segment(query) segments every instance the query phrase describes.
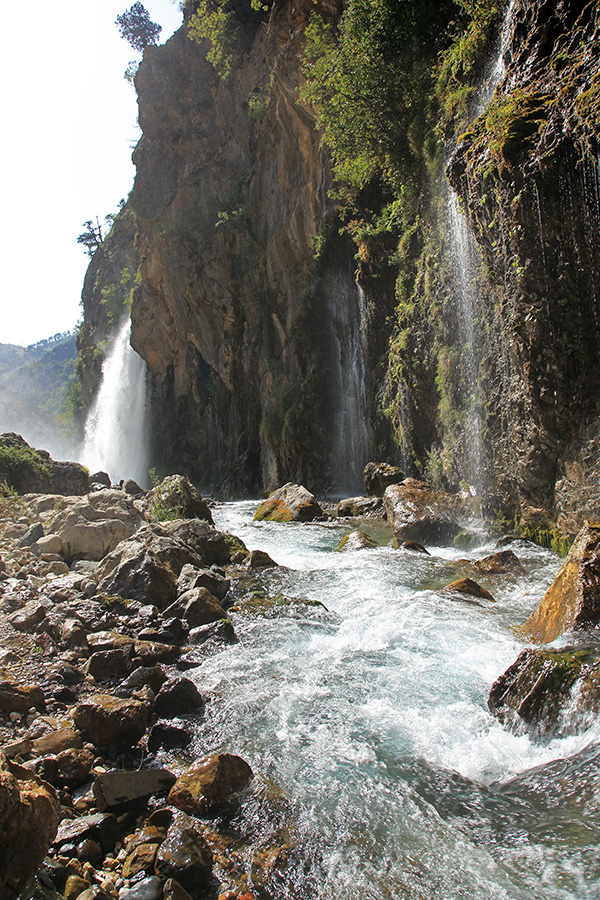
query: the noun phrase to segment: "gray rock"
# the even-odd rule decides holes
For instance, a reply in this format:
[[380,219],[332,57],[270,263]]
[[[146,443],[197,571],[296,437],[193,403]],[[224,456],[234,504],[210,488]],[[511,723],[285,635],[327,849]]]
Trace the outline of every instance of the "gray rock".
[[214,596],[220,601],[223,600],[230,588],[230,579],[225,577],[212,569],[199,569],[186,563],[181,571],[177,581],[177,594],[179,596],[189,590],[199,587],[204,587]]
[[18,541],[17,546],[19,548],[29,547],[41,538],[44,534],[44,529],[42,524],[38,522],[32,526],[22,538]]
[[169,790],[176,781],[176,777],[166,769],[158,768],[129,771],[118,771],[110,772],[97,776],[93,786],[93,791],[96,802],[99,809],[106,809],[128,801],[143,798]]
[[162,900],[163,896],[163,887],[161,879],[156,876],[150,876],[139,881],[133,887],[121,889],[119,893],[119,900]]

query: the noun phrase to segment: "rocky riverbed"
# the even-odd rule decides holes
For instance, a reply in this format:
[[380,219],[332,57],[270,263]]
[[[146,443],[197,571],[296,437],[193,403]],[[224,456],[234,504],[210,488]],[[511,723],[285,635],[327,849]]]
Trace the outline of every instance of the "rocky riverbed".
[[[0,895],[8,900],[247,900],[278,897],[290,861],[301,868],[302,848],[294,837],[294,817],[278,784],[234,752],[201,753],[194,736],[212,699],[195,674],[206,660],[238,641],[232,619],[239,613],[270,615],[281,598],[266,596],[263,575],[277,566],[269,555],[214,527],[210,506],[182,476],[170,476],[149,493],[130,481],[115,489],[101,472],[91,478],[72,464],[63,490],[80,483],[79,493],[51,493],[62,486],[52,481],[53,462],[42,454],[36,475],[47,492],[28,491],[24,459],[35,452],[11,435],[0,445],[20,448],[19,489],[3,484],[0,514]],[[558,577],[526,629],[558,616],[558,630],[573,629],[573,646],[524,651],[491,690],[490,710],[510,727],[527,725],[542,734],[565,731],[563,711],[579,697],[584,722],[597,712],[599,694],[594,630],[597,616],[596,527],[587,525]],[[301,486],[285,485],[258,508],[255,518],[330,524],[338,516],[360,513],[363,519],[346,519],[348,534],[339,549],[375,549],[379,543],[359,529],[366,516],[380,529],[385,508],[392,540],[404,553],[422,555],[442,540],[472,541],[472,498],[437,493],[397,471],[376,485],[369,472],[369,497],[346,499],[336,509],[324,508]],[[512,550],[502,550],[471,563],[458,560],[455,579],[439,587],[446,596],[491,609],[495,597],[474,579],[514,578],[524,571]]]

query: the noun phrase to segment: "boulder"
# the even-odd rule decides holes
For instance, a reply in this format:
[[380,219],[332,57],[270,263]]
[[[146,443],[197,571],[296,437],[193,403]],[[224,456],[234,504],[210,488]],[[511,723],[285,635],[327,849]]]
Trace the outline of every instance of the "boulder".
[[113,649],[95,652],[90,656],[86,664],[85,671],[96,680],[105,680],[113,678],[121,677],[130,673],[133,667],[132,664],[131,653],[125,649],[115,648]]
[[389,485],[398,484],[405,480],[405,476],[401,469],[396,466],[386,463],[380,463],[370,462],[365,466],[364,473],[365,490],[369,496],[383,497],[386,489]]
[[192,736],[186,728],[165,723],[160,722],[151,727],[148,737],[148,748],[149,752],[153,753],[162,748],[168,749],[181,748],[187,747],[192,742]]
[[204,701],[196,686],[191,680],[184,677],[170,679],[162,686],[155,699],[154,710],[157,716],[164,717],[173,717],[189,713],[201,711],[204,707]]
[[83,732],[95,747],[114,745],[118,747],[130,747],[136,743],[145,732],[149,716],[149,708],[146,704],[136,700],[120,698],[104,694],[95,694],[80,702],[72,711],[73,719],[78,729]]
[[538,642],[549,643],[564,632],[572,630],[576,631],[596,625],[600,620],[600,524],[587,522],[577,536],[565,561],[552,584],[544,595],[536,609],[520,629],[524,636]]
[[510,575],[521,575],[525,574],[525,570],[518,558],[512,550],[502,550],[494,553],[474,563],[474,567],[480,572],[485,575],[509,574]]
[[137,600],[155,605],[160,608],[167,606],[173,599],[175,592],[175,577],[172,571],[159,561],[160,560],[142,545],[131,541],[122,543],[114,555],[119,561],[113,566],[108,574],[104,576],[105,569],[101,566],[98,572],[99,579],[98,590],[101,594]]
[[369,535],[362,531],[353,531],[343,537],[337,548],[338,551],[342,551],[368,549],[372,549],[379,546],[376,541],[372,539]]
[[463,502],[459,496],[439,491],[427,484],[408,477],[402,483],[388,486],[385,491],[384,502],[388,522],[393,529],[396,546],[408,540],[441,546],[451,543],[461,530],[458,520],[459,516],[466,513]]
[[94,782],[93,791],[97,807],[101,810],[121,804],[129,801],[151,796],[169,790],[176,781],[176,777],[166,769],[162,768],[147,769],[130,771],[118,771],[108,772],[97,776]]
[[248,553],[245,559],[245,564],[248,568],[253,569],[275,568],[278,564],[273,560],[267,552],[256,548]]
[[191,565],[185,564],[182,569],[177,580],[177,592],[178,596],[191,589],[199,587],[205,588],[220,601],[224,599],[230,588],[230,579],[212,569],[203,568],[199,569]]
[[303,486],[291,483],[287,483],[282,487],[271,493],[268,499],[261,503],[255,513],[254,521],[268,520],[280,522],[298,521],[305,522],[312,521],[323,516],[323,511],[312,494]]
[[382,496],[372,497],[374,496],[365,497],[362,496],[358,497],[347,498],[339,502],[336,509],[336,515],[339,517],[350,517],[371,516],[379,518],[383,518],[385,514],[383,503]]
[[70,788],[76,788],[88,782],[91,777],[91,771],[94,761],[94,756],[89,750],[83,749],[67,749],[57,754],[56,759],[58,766],[58,782]]
[[160,520],[167,518],[187,519],[194,518],[202,519],[213,525],[213,520],[209,507],[188,479],[181,475],[175,474],[166,477],[160,484],[151,491],[147,498],[149,511]]
[[163,880],[173,879],[194,898],[204,894],[209,885],[212,871],[212,853],[191,817],[178,813],[169,828],[166,839],[159,847],[155,862],[155,873]]
[[180,617],[185,619],[190,627],[194,627],[211,623],[227,616],[217,598],[204,587],[196,587],[181,594],[176,601],[164,610],[165,617]]
[[246,551],[243,542],[233,536],[218,531],[206,522],[199,519],[185,519],[164,523],[164,530],[185,544],[196,556],[197,561],[189,560],[191,564],[198,567],[227,564],[230,560],[232,553],[241,550]]
[[60,806],[55,791],[29,770],[10,762],[0,751],[0,896],[5,900],[16,900],[31,876],[42,862],[57,832]]
[[461,578],[444,587],[444,593],[459,593],[468,596],[489,601],[494,602],[493,596],[476,582],[469,578]]
[[120,490],[104,489],[77,500],[71,499],[65,507],[52,519],[51,528],[53,534],[60,536],[65,546],[64,555],[71,561],[82,559],[99,561],[116,548],[120,542],[130,537],[144,522],[143,516],[135,506],[132,498]]
[[169,804],[191,815],[200,816],[211,815],[215,810],[227,804],[235,794],[247,787],[253,776],[252,768],[241,758],[232,754],[220,753],[197,761],[183,774],[176,781],[169,794]]
[[596,646],[572,646],[558,649],[552,648],[524,649],[516,660],[494,683],[490,692],[488,703],[491,712],[502,721],[515,724],[524,723],[539,734],[562,735],[576,733],[589,727],[590,716],[597,717],[600,706],[600,649]]

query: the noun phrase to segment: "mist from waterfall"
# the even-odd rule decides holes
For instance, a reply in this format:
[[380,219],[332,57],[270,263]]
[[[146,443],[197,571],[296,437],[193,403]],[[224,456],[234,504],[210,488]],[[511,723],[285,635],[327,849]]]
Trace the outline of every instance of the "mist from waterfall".
[[102,366],[102,378],[97,396],[87,416],[81,460],[92,472],[103,471],[108,473],[113,484],[122,479],[132,479],[144,486],[148,481],[148,467],[146,416],[146,364],[130,345],[131,322],[128,315],[122,322]]

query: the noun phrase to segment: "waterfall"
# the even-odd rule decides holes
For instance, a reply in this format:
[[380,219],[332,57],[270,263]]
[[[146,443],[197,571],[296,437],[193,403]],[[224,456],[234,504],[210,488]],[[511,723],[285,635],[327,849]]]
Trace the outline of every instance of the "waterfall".
[[333,493],[356,492],[362,490],[364,465],[368,462],[370,443],[368,424],[367,378],[366,300],[363,290],[353,282],[349,283],[340,282],[329,293],[330,310],[332,315],[334,342],[333,357],[334,432]]
[[145,409],[146,403],[145,387],[146,364],[130,345],[131,322],[128,315],[122,322],[102,366],[102,377],[98,394],[87,416],[81,459],[91,472],[102,470],[107,472],[113,482],[123,479],[131,478],[143,485],[148,481]]

